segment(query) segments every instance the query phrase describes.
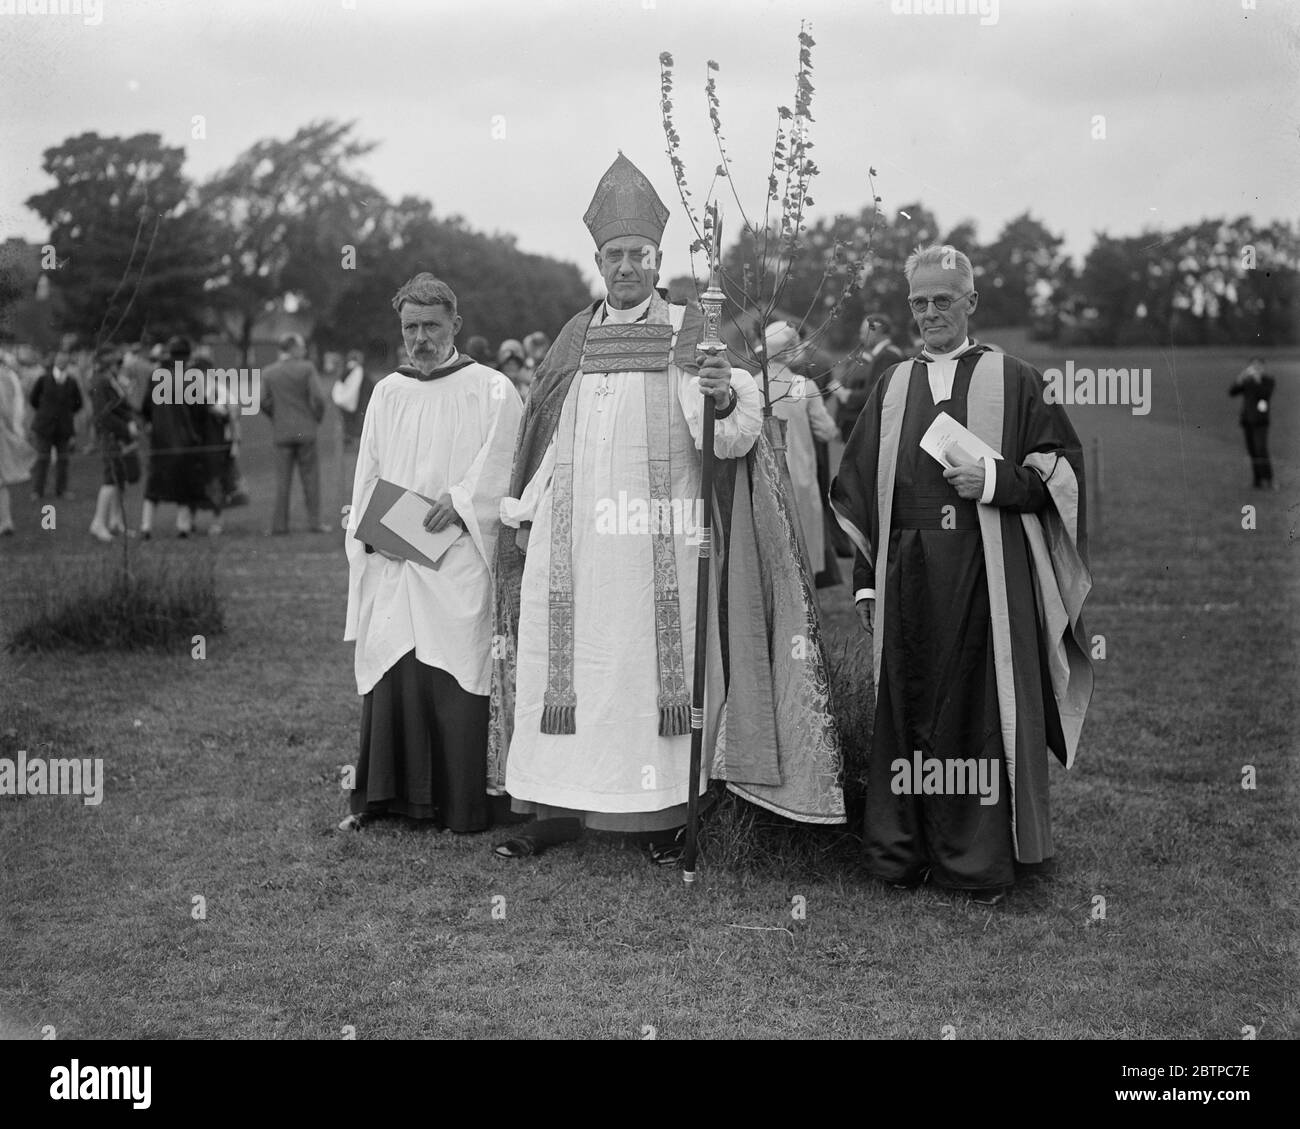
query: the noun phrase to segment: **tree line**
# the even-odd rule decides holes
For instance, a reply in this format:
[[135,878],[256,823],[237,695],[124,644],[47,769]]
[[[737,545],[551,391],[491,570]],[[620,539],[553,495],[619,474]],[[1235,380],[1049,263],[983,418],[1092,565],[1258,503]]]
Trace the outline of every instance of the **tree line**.
[[[89,131],[44,151],[43,168],[55,185],[25,201],[49,227],[47,276],[55,281],[54,327],[89,344],[218,332],[239,349],[247,364],[255,325],[288,295],[313,326],[312,344],[323,350],[361,348],[376,360],[393,361],[399,338],[389,300],[401,284],[419,270],[432,270],[449,283],[460,298],[465,337],[479,333],[493,342],[540,329],[553,336],[591,292],[575,265],[520,251],[513,236],[476,232],[459,216],[437,217],[431,202],[411,195],[390,201],[360,172],[359,163],[376,145],[355,137],[353,124],[319,120],[303,127],[289,140],[260,140],[203,184],[184,175],[184,149],[164,144],[157,133],[108,138]],[[11,264],[0,270],[0,310],[23,297]]]
[[[1006,223],[992,243],[980,244],[976,224],[968,219],[945,231],[934,214],[919,201],[899,208],[891,219],[871,205],[856,216],[820,220],[802,232],[779,298],[782,308],[811,327],[819,326],[839,293],[848,258],[840,249],[869,243],[865,276],[821,341],[831,351],[851,348],[865,314],[884,311],[902,328],[912,324],[902,270],[906,258],[917,246],[948,243],[971,257],[980,298],[979,323],[986,327],[1027,326],[1035,339],[1063,344],[1100,346],[1242,344],[1265,346],[1295,344],[1300,337],[1300,227],[1281,221],[1260,225],[1248,217],[1207,219],[1169,231],[1120,237],[1098,232],[1080,268],[1063,250],[1064,239],[1027,211]],[[724,270],[737,281],[755,257],[747,236],[727,249]]]
[[[45,150],[42,167],[55,184],[26,202],[49,227],[50,259],[42,268],[57,285],[50,311],[58,329],[90,344],[219,332],[248,357],[255,325],[289,294],[314,326],[311,342],[321,349],[363,348],[376,362],[395,357],[389,297],[417,270],[434,270],[462,299],[465,337],[479,333],[494,343],[538,328],[552,336],[591,295],[577,266],[519,250],[513,235],[476,232],[460,216],[438,217],[431,202],[413,195],[389,201],[358,167],[376,143],[355,137],[354,124],[327,120],[306,124],[290,140],[262,139],[202,184],[184,174],[185,152],[151,132],[123,138],[84,133]],[[781,293],[781,306],[817,326],[834,302],[838,247],[870,242],[863,279],[822,341],[829,349],[850,349],[866,312],[886,311],[900,327],[910,324],[902,262],[916,246],[946,242],[965,250],[974,263],[983,326],[1028,326],[1035,338],[1070,345],[1294,344],[1300,332],[1300,228],[1282,221],[1259,225],[1248,217],[1207,219],[1170,231],[1119,237],[1099,232],[1080,267],[1062,251],[1064,240],[1028,211],[1006,223],[991,243],[980,244],[976,224],[968,219],[945,231],[932,211],[916,201],[887,218],[873,203],[855,216],[819,220],[802,232]],[[0,336],[6,310],[27,296],[11,264],[0,267]],[[742,240],[729,247],[723,259],[736,279],[753,252]]]

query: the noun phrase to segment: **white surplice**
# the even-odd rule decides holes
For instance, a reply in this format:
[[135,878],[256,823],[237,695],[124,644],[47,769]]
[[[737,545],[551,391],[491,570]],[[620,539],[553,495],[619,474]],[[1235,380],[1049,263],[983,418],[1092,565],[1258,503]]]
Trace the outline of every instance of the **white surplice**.
[[[651,538],[644,518],[650,498],[644,382],[666,377],[642,372],[576,374],[566,396],[557,434],[574,425],[572,536],[574,646],[575,734],[544,734],[540,729],[549,658],[548,625],[555,439],[520,498],[501,501],[502,523],[516,527],[531,520],[521,591],[514,730],[506,766],[506,788],[513,798],[581,811],[622,813],[659,811],[687,801],[691,736],[659,737],[658,673]],[[697,378],[670,364],[673,407],[670,430],[671,500],[684,520],[673,529],[686,686],[692,681],[697,583],[702,398]],[[747,371],[731,370],[738,404],[714,429],[717,458],[740,458],[750,450],[762,427],[761,394]],[[714,613],[710,635],[710,694],[706,698],[706,757],[702,783],[708,780],[708,754],[722,709],[719,647]],[[599,309],[592,323],[635,321],[646,306],[628,310]],[[680,327],[684,308],[672,306],[669,314],[675,332]],[[716,609],[716,584],[710,594]]]
[[[488,695],[491,681],[491,571],[498,533],[500,500],[509,489],[513,455],[523,404],[508,377],[481,364],[473,364],[445,376],[425,381],[394,372],[376,384],[363,422],[348,525],[349,592],[345,641],[356,641],[355,670],[358,693],[365,695],[402,656],[413,649],[419,662],[447,671],[470,694]],[[434,568],[367,553],[353,534],[380,477],[433,499],[447,493],[466,528]]]
[[786,422],[786,460],[793,488],[794,506],[800,522],[812,574],[816,574],[824,569],[824,519],[821,493],[817,477],[817,457],[814,439],[828,442],[840,433],[826,408],[816,383],[792,372],[784,362],[769,361],[769,392],[773,402],[773,414]]

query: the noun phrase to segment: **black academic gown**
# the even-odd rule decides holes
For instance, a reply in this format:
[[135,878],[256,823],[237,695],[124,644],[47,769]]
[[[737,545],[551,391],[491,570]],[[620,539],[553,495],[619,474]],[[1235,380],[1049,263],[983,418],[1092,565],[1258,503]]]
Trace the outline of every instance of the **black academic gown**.
[[[943,477],[943,468],[919,447],[920,438],[941,410],[965,425],[968,393],[978,351],[959,359],[950,399],[934,404],[923,362],[908,362],[906,405],[900,428],[884,594],[886,607],[875,725],[868,764],[864,857],[870,872],[892,882],[915,882],[928,868],[931,882],[954,889],[984,889],[1011,884],[1015,876],[1009,785],[1003,748],[986,569],[976,502],[963,500]],[[1039,862],[1052,855],[1046,751],[1061,745],[1044,663],[1043,635],[1034,604],[1031,568],[1018,513],[1042,511],[1049,503],[1048,490],[1037,474],[1019,464],[1030,451],[1057,452],[1079,460],[1078,440],[1061,410],[1044,404],[1034,369],[1008,356],[1005,415],[999,481],[1004,519],[1004,554],[1017,684],[1036,692],[1019,694],[1015,792],[1021,861]],[[876,386],[849,441],[831,499],[876,544],[880,532],[875,501],[882,401],[888,377]],[[899,788],[915,774],[899,775],[900,761],[912,765],[918,751],[922,760],[976,759],[996,763],[996,804],[977,794],[916,794]]]

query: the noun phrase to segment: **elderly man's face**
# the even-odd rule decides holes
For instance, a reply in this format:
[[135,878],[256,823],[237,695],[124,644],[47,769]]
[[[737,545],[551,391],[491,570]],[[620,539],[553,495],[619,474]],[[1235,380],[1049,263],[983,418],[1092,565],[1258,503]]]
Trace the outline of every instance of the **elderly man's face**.
[[[976,307],[978,297],[961,272],[936,265],[919,266],[911,281],[909,301],[912,305],[913,316],[925,347],[934,352],[947,352],[957,348],[966,337],[969,316]],[[916,303],[922,299],[935,299],[950,302],[947,310],[939,310],[933,301],[929,301],[923,310],[917,310]]]
[[620,236],[606,242],[595,256],[596,264],[606,285],[610,307],[624,309],[636,306],[651,295],[658,276],[659,251],[655,244],[639,236]]
[[414,365],[426,371],[445,361],[454,349],[454,337],[461,327],[462,319],[443,305],[418,305],[409,301],[403,303],[400,314],[404,345]]

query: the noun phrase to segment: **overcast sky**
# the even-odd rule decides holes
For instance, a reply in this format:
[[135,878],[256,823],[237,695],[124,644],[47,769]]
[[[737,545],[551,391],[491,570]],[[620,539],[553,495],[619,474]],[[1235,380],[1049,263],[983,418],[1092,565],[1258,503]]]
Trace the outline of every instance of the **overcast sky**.
[[[1170,228],[1210,215],[1300,218],[1300,3],[1284,0],[1170,0],[999,0],[992,14],[903,14],[904,0],[388,0],[102,0],[102,16],[0,14],[0,234],[40,239],[47,233],[23,200],[51,184],[40,168],[42,150],[84,130],[117,136],[152,131],[187,150],[186,173],[201,181],[261,137],[286,137],[315,117],[357,120],[359,135],[381,143],[362,168],[391,198],[414,192],[433,201],[437,215],[460,214],[475,228],[515,233],[522,248],[575,261],[592,277],[591,242],[580,220],[600,175],[620,148],[649,175],[674,215],[665,234],[665,278],[686,271],[689,235],[665,154],[658,105],[658,54],[676,56],[676,118],[697,199],[716,163],[702,89],[707,59],[718,61],[723,119],[746,205],[761,202],[777,104],[792,104],[799,21],[807,18],[814,38],[814,154],[820,166],[813,216],[858,211],[870,201],[869,166],[888,212],[919,197],[947,228],[971,217],[985,242],[1010,218],[1029,208],[1081,258],[1099,229],[1118,235]],[[206,118],[206,140],[191,139],[193,115]],[[1094,140],[1094,115],[1105,116],[1105,140]],[[25,0],[0,0],[3,14]]]

